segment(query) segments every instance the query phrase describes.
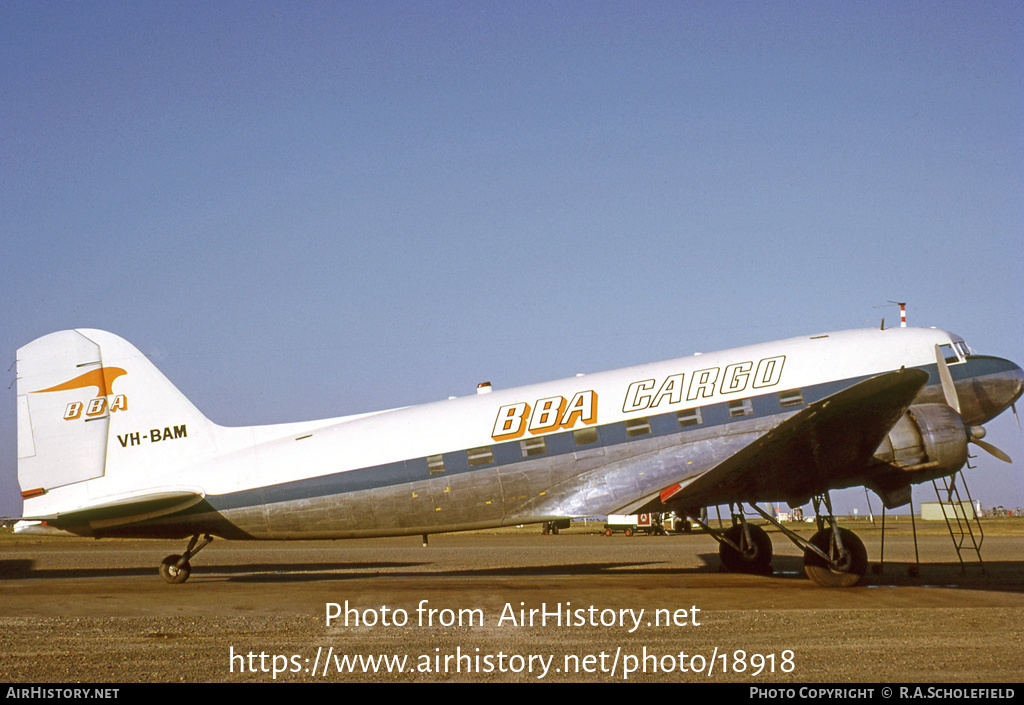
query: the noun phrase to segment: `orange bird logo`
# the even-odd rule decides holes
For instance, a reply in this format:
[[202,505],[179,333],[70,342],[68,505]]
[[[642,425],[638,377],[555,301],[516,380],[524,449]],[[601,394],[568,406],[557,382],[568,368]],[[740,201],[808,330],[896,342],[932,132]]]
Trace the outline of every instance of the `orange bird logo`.
[[102,367],[90,371],[68,381],[46,389],[38,390],[34,393],[42,393],[72,390],[93,387],[97,389],[96,397],[104,397],[110,395],[113,382],[120,376],[127,374],[125,369],[114,367]]

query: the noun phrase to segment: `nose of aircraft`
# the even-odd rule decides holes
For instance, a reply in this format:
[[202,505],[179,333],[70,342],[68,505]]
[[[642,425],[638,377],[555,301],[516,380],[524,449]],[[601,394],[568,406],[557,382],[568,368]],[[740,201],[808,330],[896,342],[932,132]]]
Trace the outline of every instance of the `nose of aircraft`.
[[1010,404],[1014,404],[1022,395],[1024,392],[1024,370],[1019,366],[1015,366],[1011,373],[1012,380],[1015,382],[1016,390],[1010,401]]
[[1007,373],[1007,378],[1015,387],[1015,392],[1011,400],[1011,403],[1016,401],[1024,391],[1024,371],[1019,365],[1007,360],[1008,365],[1010,365],[1010,369]]
[[992,390],[991,394],[994,407],[994,412],[993,416],[997,415],[1014,404],[1021,397],[1024,390],[1024,370],[1018,365],[1008,360],[1004,360],[1008,369],[996,375],[992,383]]
[[1006,359],[986,356],[973,356],[967,360],[971,371],[964,389],[958,388],[962,402],[966,399],[967,403],[962,412],[965,423],[970,425],[985,423],[994,418],[1013,405],[1021,396],[1024,391],[1024,370],[1014,362]]

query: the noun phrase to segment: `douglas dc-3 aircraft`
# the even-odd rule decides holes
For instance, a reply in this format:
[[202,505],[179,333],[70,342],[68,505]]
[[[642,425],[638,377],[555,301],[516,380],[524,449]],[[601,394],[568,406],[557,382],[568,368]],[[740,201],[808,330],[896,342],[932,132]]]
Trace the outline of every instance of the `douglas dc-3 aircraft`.
[[[699,520],[702,507],[746,503],[804,549],[808,577],[826,587],[859,583],[868,566],[865,547],[851,531],[837,527],[828,498],[829,490],[863,485],[875,491],[889,509],[910,502],[910,485],[955,473],[965,464],[970,442],[1009,462],[1004,453],[982,440],[984,424],[1020,398],[1024,381],[1021,367],[1005,359],[973,354],[961,338],[940,330],[904,327],[814,335],[506,390],[479,389],[476,395],[412,407],[311,422],[239,428],[218,426],[207,419],[135,347],[111,333],[86,329],[54,332],[18,350],[18,466],[25,516],[15,529],[24,533],[60,529],[80,536],[192,538],[183,554],[165,557],[159,572],[171,584],[187,580],[192,557],[216,535],[229,539],[325,539],[428,534],[598,515],[672,511]],[[773,553],[766,531],[744,520],[742,510],[725,531],[702,525],[718,542],[725,569],[766,573]],[[814,499],[819,531],[808,541],[777,523],[757,503],[784,502],[797,507]]]

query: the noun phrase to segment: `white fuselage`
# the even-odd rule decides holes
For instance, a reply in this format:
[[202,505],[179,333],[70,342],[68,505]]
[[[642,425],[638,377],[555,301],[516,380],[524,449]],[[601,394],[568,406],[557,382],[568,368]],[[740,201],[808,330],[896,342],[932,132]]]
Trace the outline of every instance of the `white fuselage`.
[[[936,346],[949,346],[951,369],[966,361],[962,339],[939,329],[898,328],[846,331],[784,340],[370,414],[294,424],[233,428],[211,424],[124,340],[99,331],[80,331],[102,351],[102,365],[126,371],[106,389],[109,407],[119,398],[121,407],[94,422],[73,418],[56,428],[98,428],[106,422],[102,467],[26,501],[26,516],[65,512],[116,499],[166,490],[198,493],[205,500],[183,516],[148,519],[141,528],[142,535],[192,533],[203,521],[225,536],[267,538],[336,537],[430,532],[543,520],[553,517],[610,513],[667,484],[703,472],[807,405],[865,378],[904,367],[936,370]],[[68,417],[76,398],[88,409],[82,390],[53,392],[48,381],[18,388],[35,425],[41,396]],[[23,489],[33,486],[31,458],[20,468]]]

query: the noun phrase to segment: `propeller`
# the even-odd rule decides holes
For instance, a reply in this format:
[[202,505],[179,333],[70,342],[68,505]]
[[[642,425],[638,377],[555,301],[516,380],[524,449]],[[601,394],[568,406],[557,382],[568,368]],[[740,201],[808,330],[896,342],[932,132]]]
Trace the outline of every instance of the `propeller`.
[[[940,345],[936,344],[935,349],[939,375],[943,392],[947,405],[954,409],[958,414],[962,414],[959,400],[952,377]],[[981,448],[998,459],[1008,463],[1012,463],[1011,459],[1005,452],[991,444],[982,440],[986,433],[982,426],[966,427],[968,441]]]
[[973,443],[995,457],[1007,463],[1012,463],[1011,458],[1005,452],[991,444],[982,440],[974,434],[974,430],[978,429],[985,430],[981,427],[972,427],[968,433],[968,438],[969,442]]

